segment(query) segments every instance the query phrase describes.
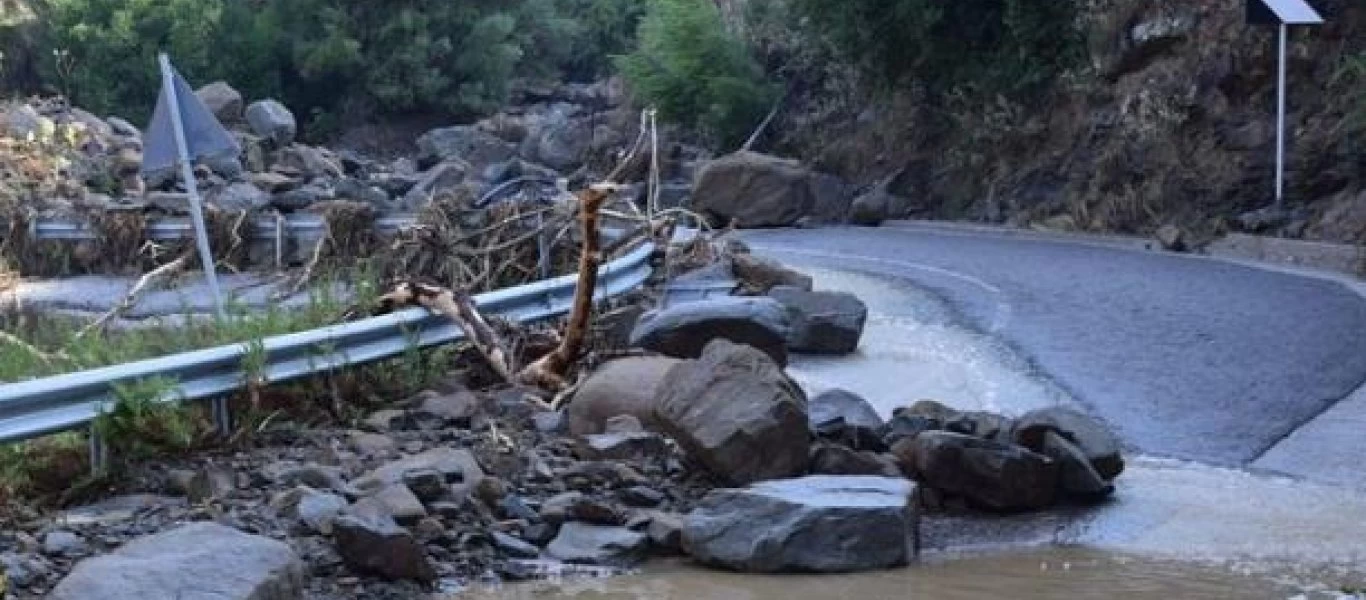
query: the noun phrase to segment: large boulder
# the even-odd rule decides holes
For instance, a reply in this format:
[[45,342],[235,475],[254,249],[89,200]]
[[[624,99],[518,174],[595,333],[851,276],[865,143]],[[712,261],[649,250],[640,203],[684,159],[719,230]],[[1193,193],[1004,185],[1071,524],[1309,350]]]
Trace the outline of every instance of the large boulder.
[[1085,501],[1097,500],[1112,494],[1115,488],[1099,474],[1081,449],[1057,432],[1049,431],[1045,433],[1044,445],[1041,453],[1057,462],[1059,466],[1059,490],[1063,495]]
[[815,223],[836,223],[844,221],[850,209],[856,189],[854,185],[836,176],[823,173],[814,173],[812,181],[812,189],[815,201],[810,216]]
[[721,225],[736,220],[741,228],[783,227],[792,225],[809,213],[815,203],[810,174],[799,162],[747,151],[741,151],[715,160],[704,166],[698,174],[692,197],[694,209]]
[[209,196],[210,203],[221,209],[229,211],[250,211],[262,209],[270,205],[272,201],[272,196],[249,182],[236,182],[218,190]]
[[580,436],[603,433],[609,420],[620,415],[632,415],[648,429],[658,430],[654,409],[657,390],[669,370],[680,363],[679,359],[664,357],[627,357],[610,361],[603,365],[584,380],[567,409],[567,420],[570,433]]
[[363,510],[363,514],[355,513],[342,516],[333,523],[333,537],[336,549],[345,564],[356,573],[377,575],[392,580],[411,580],[426,582],[436,579],[437,575],[422,546],[411,534],[385,514]]
[[465,182],[472,169],[469,163],[457,158],[450,158],[432,167],[422,174],[420,180],[403,196],[403,204],[405,208],[413,209],[422,207],[437,196],[454,188]]
[[420,137],[417,141],[420,162],[425,165],[435,164],[442,161],[459,158],[478,168],[495,163],[504,162],[514,157],[516,150],[515,146],[475,126],[462,125],[431,130]]
[[129,542],[111,553],[82,561],[46,597],[56,600],[142,600],[154,598],[174,598],[182,600],[290,600],[304,596],[304,565],[294,551],[285,543],[208,522],[187,525]]
[[627,567],[635,565],[644,559],[649,546],[649,538],[647,534],[634,531],[623,527],[570,522],[563,525],[555,538],[547,547],[547,553],[552,557],[569,563]]
[[1097,472],[1106,480],[1111,480],[1121,474],[1124,468],[1121,443],[1116,435],[1107,427],[1095,419],[1072,409],[1061,407],[1050,407],[1029,412],[1016,419],[1013,429],[1013,437],[1016,443],[1033,448],[1043,441],[1042,430],[1053,430],[1074,443],[1089,459]]
[[744,572],[849,572],[888,568],[906,564],[918,551],[918,522],[916,484],[905,479],[869,476],[820,476],[765,482],[741,489],[713,490],[684,521],[683,546],[690,555],[702,563]]
[[884,190],[878,188],[863,194],[854,199],[849,207],[848,222],[854,225],[865,226],[879,226],[888,218],[892,203],[891,196]]
[[194,92],[200,100],[220,122],[227,124],[241,121],[244,114],[244,102],[242,94],[225,82],[217,81],[202,87]]
[[520,150],[521,154],[528,159],[561,171],[569,171],[581,165],[588,154],[594,138],[591,119],[577,119],[572,116],[572,105],[556,104],[532,126],[528,136],[523,140]]
[[747,253],[734,254],[730,262],[733,275],[740,281],[745,292],[756,295],[762,295],[779,286],[789,286],[809,291],[814,288],[814,281],[810,276],[789,268],[774,260]]
[[945,431],[928,431],[898,442],[893,449],[903,467],[914,474],[924,485],[967,498],[971,503],[986,509],[1005,512],[1038,509],[1051,505],[1057,496],[1058,466],[1051,459],[1016,445]]
[[272,99],[253,102],[246,110],[246,118],[252,130],[256,135],[269,141],[277,148],[282,148],[292,144],[298,133],[297,122],[292,112],[280,102]]
[[632,332],[630,341],[632,345],[678,358],[697,358],[712,340],[722,339],[755,347],[765,352],[782,367],[787,365],[787,340],[791,327],[791,316],[780,303],[770,298],[744,298],[723,297],[677,304],[643,314]]
[[698,360],[685,362],[671,369],[658,390],[656,405],[660,426],[692,457],[721,479],[739,485],[770,479],[789,477],[806,472],[810,446],[805,394],[767,355],[753,348],[718,339],[709,344]]
[[787,341],[788,348],[798,352],[821,354],[848,354],[857,350],[868,314],[867,306],[855,295],[843,292],[810,291],[795,287],[780,286],[772,289],[768,295],[784,305],[792,317],[792,324]]

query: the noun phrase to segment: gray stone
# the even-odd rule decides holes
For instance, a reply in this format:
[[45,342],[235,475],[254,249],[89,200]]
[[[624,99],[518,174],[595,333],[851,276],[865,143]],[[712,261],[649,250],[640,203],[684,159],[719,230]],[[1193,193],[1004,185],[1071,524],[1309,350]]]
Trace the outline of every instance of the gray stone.
[[42,542],[44,555],[58,557],[78,557],[89,553],[90,548],[84,538],[72,532],[63,530],[53,530],[44,535]]
[[593,460],[634,460],[658,458],[668,455],[668,447],[663,438],[657,434],[648,432],[613,432],[585,436],[579,447],[579,453],[582,458]]
[[741,485],[763,480],[793,476],[805,472],[808,461],[810,436],[804,392],[768,356],[751,347],[734,344],[725,340],[716,340],[707,346],[700,359],[683,363],[670,370],[659,390],[656,407],[661,426],[688,454],[724,481]]
[[770,298],[734,298],[724,297],[672,305],[660,310],[652,310],[641,317],[631,335],[631,345],[678,358],[697,358],[712,340],[723,339],[755,347],[766,353],[782,367],[787,365],[787,339],[792,328],[791,315],[779,302]]
[[570,171],[581,165],[587,156],[594,137],[590,120],[573,118],[569,105],[560,104],[555,106],[541,118],[523,141],[520,150],[521,154],[531,160],[561,171]]
[[466,161],[456,158],[448,158],[424,172],[419,180],[404,196],[402,201],[405,207],[412,208],[424,206],[432,199],[464,183],[472,169],[471,165]]
[[1007,512],[1045,508],[1055,501],[1058,482],[1058,465],[1048,458],[1016,445],[944,431],[929,431],[899,442],[892,448],[904,468],[909,468],[924,485],[966,498],[975,505],[990,510]]
[[744,572],[853,572],[902,566],[915,556],[918,546],[918,519],[915,483],[899,478],[821,475],[796,479],[764,482],[742,489],[713,490],[683,521],[683,547],[693,558],[703,563]]
[[56,587],[47,598],[55,600],[144,600],[156,598],[174,598],[180,600],[293,600],[304,596],[304,564],[288,545],[268,538],[247,534],[218,524],[204,522],[186,525],[127,543],[111,553],[82,561]]
[[36,136],[45,130],[50,131],[55,127],[55,122],[43,116],[34,108],[26,104],[19,104],[1,114],[0,126],[3,126],[3,132],[9,136],[18,139],[24,139],[30,136]]
[[808,291],[813,290],[814,282],[810,276],[786,267],[774,260],[743,253],[731,256],[731,271],[742,285],[742,289],[746,294],[760,295],[768,293],[777,286],[788,286]]
[[660,512],[652,512],[645,531],[655,549],[670,553],[682,554],[683,550],[682,542],[683,520],[683,515]]
[[564,411],[548,411],[533,414],[533,424],[537,432],[548,434],[557,434],[566,430],[567,424],[567,419]]
[[[808,408],[809,422],[813,433],[842,440],[856,444],[869,438],[877,439],[885,427],[884,421],[866,399],[846,390],[837,388],[825,391],[810,400]],[[869,444],[875,447],[879,444]]]
[[332,522],[349,506],[346,499],[338,495],[319,491],[307,486],[300,486],[275,496],[271,501],[271,506],[282,515],[298,521],[310,530],[330,535]]
[[434,164],[441,161],[453,159],[461,159],[472,166],[479,167],[509,160],[516,154],[516,147],[474,126],[462,125],[431,130],[420,137],[417,141],[419,152],[419,161],[425,164]]
[[1070,441],[1055,431],[1048,431],[1045,435],[1045,440],[1042,453],[1059,464],[1059,491],[1067,496],[1087,501],[1101,499],[1113,493],[1114,487],[1099,474],[1088,459],[1083,451]]
[[1155,237],[1163,249],[1176,252],[1182,252],[1187,250],[1186,232],[1178,226],[1171,224],[1167,224],[1159,228],[1155,233]]
[[878,188],[863,194],[854,199],[850,206],[848,218],[850,224],[862,226],[880,226],[889,216],[889,212],[893,201],[890,195],[885,190]]
[[444,474],[434,469],[418,469],[405,472],[403,476],[404,483],[413,493],[416,497],[424,502],[430,502],[444,498],[449,491]]
[[1097,471],[1104,479],[1111,480],[1121,474],[1124,468],[1124,462],[1122,456],[1122,447],[1118,438],[1110,429],[1095,419],[1074,410],[1062,407],[1052,407],[1029,412],[1015,420],[1014,430],[1017,443],[1021,443],[1020,434],[1033,428],[1046,427],[1055,430],[1074,443],[1083,451]]
[[198,470],[191,479],[187,482],[186,491],[187,496],[191,502],[200,503],[226,498],[236,490],[236,481],[235,474],[226,468],[214,465],[208,465]]
[[137,127],[125,119],[115,116],[111,116],[106,119],[106,121],[116,135],[129,138],[141,139],[141,130]]
[[246,108],[246,119],[255,134],[269,141],[277,148],[282,148],[292,144],[298,132],[297,122],[292,112],[280,102],[270,99],[254,102]]
[[809,212],[816,202],[810,184],[810,173],[798,162],[752,152],[743,151],[716,159],[704,166],[698,174],[693,196],[693,209],[708,217],[717,225],[725,225],[734,220],[743,228],[779,227],[792,225]]
[[768,294],[788,309],[792,323],[788,339],[788,347],[794,351],[819,354],[847,354],[856,351],[867,319],[868,311],[863,301],[853,294],[841,292],[822,292],[808,291],[794,287],[781,286],[772,289]]
[[217,81],[204,86],[194,92],[200,100],[221,123],[229,124],[241,121],[243,117],[244,103],[242,94],[225,82]]
[[216,206],[226,211],[252,211],[262,209],[272,204],[272,196],[248,182],[234,182],[209,196],[209,201]]
[[428,514],[421,501],[407,486],[400,483],[396,483],[387,486],[367,497],[360,500],[356,504],[372,503],[376,506],[357,509],[362,511],[379,510],[391,517],[401,525],[411,525],[415,524]]
[[570,563],[628,567],[639,563],[645,558],[649,542],[647,535],[622,527],[595,525],[572,522],[563,525],[558,534],[546,549],[551,557]]
[[445,447],[441,447],[395,461],[382,466],[354,481],[353,485],[361,490],[376,491],[386,486],[402,482],[407,472],[432,469],[440,472],[451,486],[451,497],[456,500],[463,500],[476,488],[484,476],[483,472],[474,456],[468,450]]
[[285,212],[290,212],[304,210],[319,202],[331,199],[333,195],[331,191],[316,185],[310,184],[301,187],[274,194],[270,199],[270,205]]
[[492,540],[496,548],[508,555],[517,558],[535,558],[539,557],[540,553],[539,549],[535,546],[522,539],[500,532],[494,531],[491,535]]
[[643,486],[632,486],[618,492],[618,496],[627,506],[648,508],[658,506],[666,500],[667,496],[662,492],[654,488]]
[[590,374],[580,386],[565,412],[569,433],[579,436],[603,433],[609,420],[620,415],[631,415],[638,419],[648,430],[659,430],[654,411],[655,392],[669,370],[682,361],[666,357],[626,357],[609,361]]
[[815,202],[810,213],[813,222],[820,223],[836,223],[843,222],[849,212],[856,190],[855,186],[837,176],[823,173],[813,173],[812,188]]
[[371,458],[387,458],[397,453],[397,444],[392,438],[386,435],[361,431],[351,431],[346,434],[349,446],[364,457]]
[[341,161],[328,150],[302,144],[292,144],[279,150],[275,156],[275,168],[287,172],[296,172],[306,179],[323,178],[339,179],[345,176]]
[[901,477],[902,473],[895,459],[883,454],[865,451],[857,451],[841,445],[822,442],[815,445],[812,450],[810,472],[814,474],[837,475],[871,475],[891,477]]
[[411,534],[392,520],[381,514],[354,515],[348,514],[340,517],[335,521],[333,538],[337,550],[347,567],[360,574],[371,574],[393,580],[412,580],[430,583],[437,575],[422,546]]
[[437,421],[441,425],[445,425],[464,428],[469,427],[473,418],[480,412],[480,400],[474,393],[467,390],[461,390],[446,394],[432,394],[425,396],[415,413],[419,419],[429,419]]
[[593,499],[579,491],[571,491],[551,497],[542,504],[540,512],[541,519],[552,524],[557,524],[569,521],[579,521],[602,525],[620,525],[626,521],[626,515],[616,507]]

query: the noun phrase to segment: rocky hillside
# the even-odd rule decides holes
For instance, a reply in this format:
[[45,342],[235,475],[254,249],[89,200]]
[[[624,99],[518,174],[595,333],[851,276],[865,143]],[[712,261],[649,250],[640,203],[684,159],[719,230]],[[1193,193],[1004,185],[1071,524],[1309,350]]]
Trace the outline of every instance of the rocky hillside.
[[1169,222],[1206,235],[1237,228],[1336,241],[1366,242],[1366,154],[1361,137],[1366,130],[1366,5],[1350,0],[1315,1],[1328,22],[1323,28],[1292,30],[1289,71],[1288,213],[1248,213],[1271,204],[1274,178],[1275,30],[1245,25],[1242,0],[1176,4],[1143,0],[1094,0],[1081,12],[1090,64],[1067,75],[1034,103],[952,100],[936,107],[906,89],[874,102],[854,86],[829,84],[800,93],[778,124],[771,150],[796,157],[865,185],[881,184],[899,200],[893,210],[906,215],[1083,230],[1149,233]]

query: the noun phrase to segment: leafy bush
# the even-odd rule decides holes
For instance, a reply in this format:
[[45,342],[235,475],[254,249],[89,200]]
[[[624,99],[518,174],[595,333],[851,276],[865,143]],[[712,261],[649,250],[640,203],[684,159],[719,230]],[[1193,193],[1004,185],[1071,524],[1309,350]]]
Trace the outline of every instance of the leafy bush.
[[657,107],[665,119],[697,128],[721,145],[734,146],[761,120],[777,92],[766,80],[762,70],[742,43],[727,32],[719,12],[710,0],[654,0],[639,27],[637,51],[617,59],[618,66],[632,88],[642,100]]
[[789,0],[808,30],[827,39],[846,59],[859,66],[870,82],[881,87],[898,86],[911,77],[925,83],[931,91],[944,92],[963,85],[1009,94],[1024,94],[1038,89],[1082,57],[1082,37],[1076,25],[1075,0],[1040,1],[1034,0],[960,0],[952,3],[935,0]]

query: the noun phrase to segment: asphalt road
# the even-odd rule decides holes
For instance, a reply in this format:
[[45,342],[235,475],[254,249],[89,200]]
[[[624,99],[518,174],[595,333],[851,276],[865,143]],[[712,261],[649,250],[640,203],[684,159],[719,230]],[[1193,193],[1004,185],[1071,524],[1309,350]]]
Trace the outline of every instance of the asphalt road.
[[[944,298],[966,327],[995,335],[1029,358],[1038,370],[1112,425],[1131,448],[1146,454],[1246,467],[1290,434],[1334,406],[1366,381],[1366,300],[1339,283],[1184,255],[1016,236],[886,227],[750,231],[743,235],[756,251],[791,264],[858,272],[904,280]],[[908,400],[915,398],[915,381],[906,381]]]

